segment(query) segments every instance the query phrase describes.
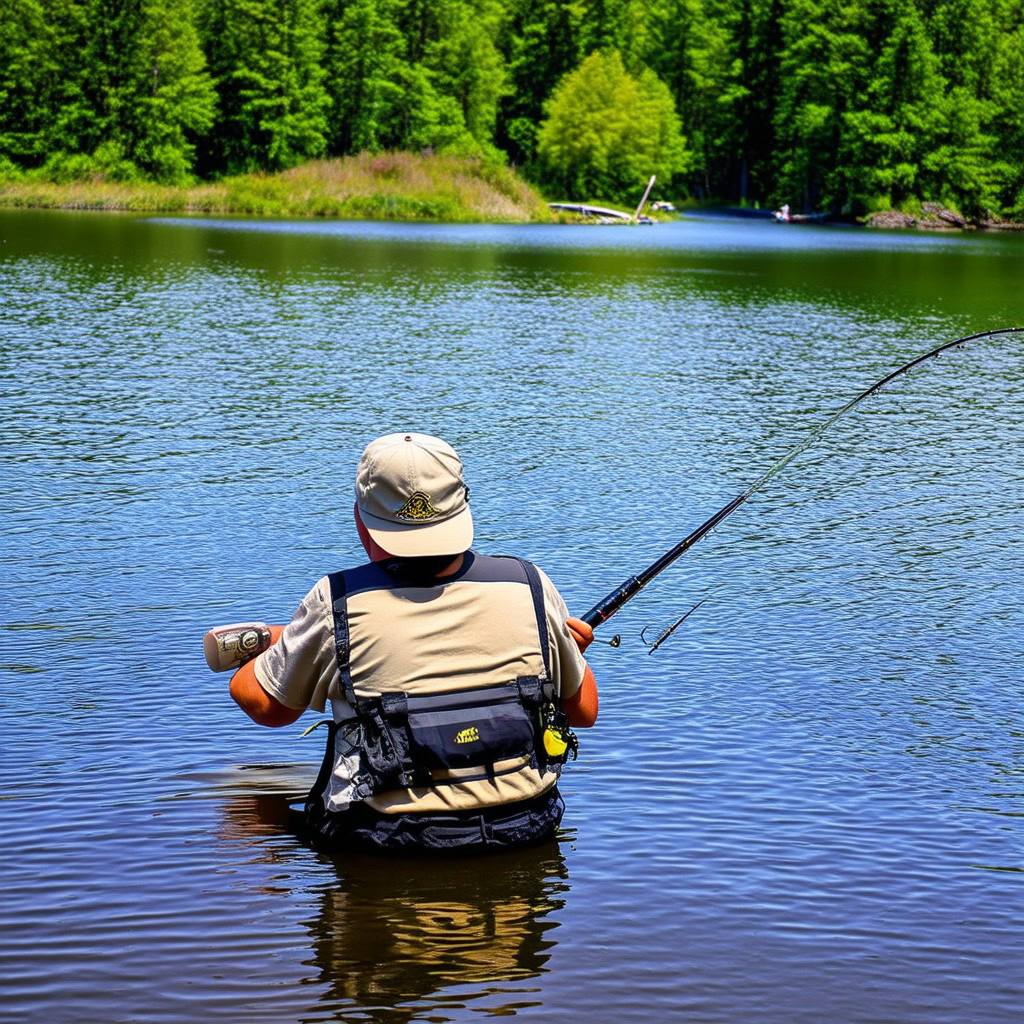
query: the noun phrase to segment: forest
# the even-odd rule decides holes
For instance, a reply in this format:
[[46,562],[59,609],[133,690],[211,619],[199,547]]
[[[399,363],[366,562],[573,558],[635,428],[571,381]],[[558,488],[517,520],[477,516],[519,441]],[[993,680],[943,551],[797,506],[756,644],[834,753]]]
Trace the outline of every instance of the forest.
[[636,197],[648,175],[658,173],[662,194],[710,203],[777,205],[854,216],[937,200],[970,217],[1024,218],[1024,7],[1019,0],[0,0],[0,178],[67,182],[95,178],[180,184],[249,172],[276,171],[325,157],[398,151],[456,154],[512,166],[548,194],[579,199]]

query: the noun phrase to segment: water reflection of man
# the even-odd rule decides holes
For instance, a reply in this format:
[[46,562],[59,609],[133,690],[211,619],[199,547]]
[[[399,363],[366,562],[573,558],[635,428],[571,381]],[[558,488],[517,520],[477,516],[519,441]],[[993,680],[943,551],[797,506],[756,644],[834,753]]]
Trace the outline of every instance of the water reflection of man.
[[456,1008],[471,1001],[475,1011],[504,1016],[531,1004],[531,990],[510,991],[509,984],[541,975],[555,943],[552,932],[558,923],[550,916],[564,905],[567,871],[556,843],[510,854],[501,854],[481,860],[435,862],[426,870],[422,862],[347,858],[338,868],[338,884],[321,892],[319,913],[309,924],[315,966],[320,970],[318,981],[326,986],[320,1001],[330,1004],[336,1019],[373,1020],[397,1024],[414,1019],[430,1019],[430,1009]]
[[[314,899],[315,914],[304,922],[310,936],[312,959],[299,955],[314,971],[303,980],[331,1020],[404,1024],[413,1020],[448,1019],[443,1011],[471,1004],[476,1011],[504,1017],[538,1002],[535,984],[516,986],[544,973],[556,942],[557,914],[564,906],[570,890],[567,866],[556,842],[481,858],[423,860],[352,855],[311,868],[319,882],[309,891],[311,863],[294,842],[287,842],[294,825],[286,794],[238,792],[224,802],[220,835],[225,841],[250,845],[261,853],[258,859],[275,864],[275,891],[302,884],[302,897],[288,902],[296,908]],[[326,885],[321,878],[324,869],[331,875]],[[304,1017],[319,1017],[309,1009]]]
[[542,571],[519,559],[484,557],[470,550],[474,530],[460,458],[442,439],[420,434],[391,434],[369,444],[360,462],[356,482],[356,526],[371,563],[319,579],[286,627],[272,629],[273,646],[237,672],[231,682],[231,697],[259,724],[278,726],[293,723],[308,706],[322,711],[330,699],[333,717],[324,764],[305,810],[316,839],[333,849],[446,850],[530,844],[552,837],[565,809],[555,783],[574,742],[568,725],[591,726],[597,715],[597,686],[582,654],[593,638],[592,628],[569,615],[564,601]]

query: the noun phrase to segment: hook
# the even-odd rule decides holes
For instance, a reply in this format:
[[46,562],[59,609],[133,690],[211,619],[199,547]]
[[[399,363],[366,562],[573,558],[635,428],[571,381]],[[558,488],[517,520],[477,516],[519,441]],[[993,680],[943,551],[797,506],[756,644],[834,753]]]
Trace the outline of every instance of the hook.
[[666,629],[653,642],[646,640],[645,633],[651,627],[646,625],[640,634],[641,641],[649,648],[648,654],[653,654],[675,631],[692,613],[704,603],[707,599],[705,598],[696,604]]

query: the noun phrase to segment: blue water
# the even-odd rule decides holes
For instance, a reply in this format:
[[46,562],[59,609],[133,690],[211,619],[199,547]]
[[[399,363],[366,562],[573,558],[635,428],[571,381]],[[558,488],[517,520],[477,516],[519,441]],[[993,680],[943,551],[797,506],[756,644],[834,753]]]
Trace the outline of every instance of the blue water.
[[[916,353],[970,332],[1024,323],[1024,239],[1003,236],[915,235],[692,218],[652,227],[427,226],[156,219],[80,214],[0,213],[0,494],[0,778],[0,1019],[16,1021],[468,1021],[499,1013],[540,1021],[1016,1022],[1024,1004],[1024,674],[1020,666],[1024,585],[1024,341],[978,342],[906,376],[846,417],[602,629],[623,634],[622,648],[591,647],[602,713],[562,780],[568,808],[557,845],[455,865],[324,858],[288,830],[287,799],[304,793],[319,763],[324,734],[252,726],[204,664],[200,638],[212,624],[255,618],[284,622],[316,576],[363,559],[351,522],[353,468],[366,441],[395,428],[440,433],[462,453],[472,491],[479,550],[528,556],[546,569],[579,614],[725,504],[849,398]],[[638,635],[659,632],[700,599],[706,602],[651,656]]]

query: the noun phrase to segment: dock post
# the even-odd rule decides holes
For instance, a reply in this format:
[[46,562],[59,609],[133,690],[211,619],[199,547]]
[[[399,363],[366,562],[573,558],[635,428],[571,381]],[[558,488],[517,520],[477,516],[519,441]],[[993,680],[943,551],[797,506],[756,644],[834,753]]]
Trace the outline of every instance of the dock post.
[[634,223],[638,221],[642,210],[646,202],[650,192],[656,180],[656,176],[652,175],[643,194],[643,196],[633,218]]

